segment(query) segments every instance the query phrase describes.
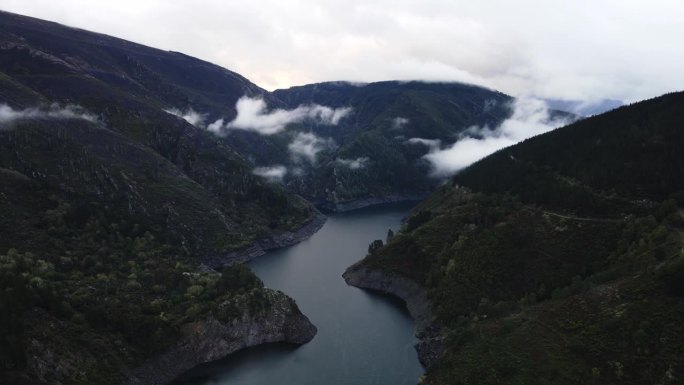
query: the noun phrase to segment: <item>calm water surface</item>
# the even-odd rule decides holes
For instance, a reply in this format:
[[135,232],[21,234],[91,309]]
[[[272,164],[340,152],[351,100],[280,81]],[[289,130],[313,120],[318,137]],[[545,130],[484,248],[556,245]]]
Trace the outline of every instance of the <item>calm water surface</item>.
[[278,344],[264,345],[239,352],[222,361],[200,366],[185,374],[177,383],[185,385],[205,384],[248,385],[415,385],[423,371],[413,347],[417,341],[414,336],[414,324],[402,303],[387,296],[370,293],[346,285],[341,276],[345,269],[365,255],[369,243],[375,239],[384,239],[389,228],[396,230],[410,207],[401,205],[330,216],[323,228],[308,240],[292,247],[271,252],[250,262],[250,266],[268,287],[281,290],[295,299],[300,308],[319,329],[313,341],[300,347]]

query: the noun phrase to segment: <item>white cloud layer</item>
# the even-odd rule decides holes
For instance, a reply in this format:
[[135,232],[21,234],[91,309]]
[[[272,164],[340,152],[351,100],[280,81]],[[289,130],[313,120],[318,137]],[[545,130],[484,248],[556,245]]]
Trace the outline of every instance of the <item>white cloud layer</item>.
[[253,174],[257,175],[266,179],[272,182],[281,182],[287,173],[287,168],[282,165],[274,165],[276,166],[264,167],[258,167],[253,170]]
[[397,117],[392,120],[392,128],[395,129],[399,129],[409,123],[409,119],[402,117]]
[[545,98],[584,100],[617,99],[630,102],[682,88],[684,84],[684,54],[680,40],[684,33],[684,4],[681,0],[559,1],[520,0],[516,1],[487,0],[477,1],[455,0],[343,0],[286,2],[277,0],[245,1],[197,0],[190,5],[182,0],[93,0],[2,0],[2,9],[48,19],[117,36],[163,49],[183,52],[221,65],[240,73],[261,86],[270,89],[327,80],[373,81],[391,79],[453,80],[478,83],[513,95],[530,94]]
[[222,131],[224,126],[224,119],[219,119],[214,122],[210,124],[207,126],[207,130],[214,133],[218,135],[222,135]]
[[181,109],[172,108],[164,111],[170,114],[174,115],[183,119],[192,125],[201,128],[205,128],[206,114],[202,114],[194,111],[191,107],[184,111],[179,110]]
[[544,133],[566,124],[565,120],[561,119],[551,120],[548,107],[544,101],[532,98],[517,98],[513,104],[513,114],[498,127],[491,129],[487,127],[473,127],[468,130],[465,136],[444,150],[434,150],[424,156],[433,166],[433,176],[440,177],[446,177],[455,173],[480,159],[501,149],[519,142],[527,138]]
[[295,137],[293,141],[289,144],[288,148],[294,161],[307,161],[313,164],[316,163],[318,154],[320,152],[327,149],[331,149],[335,147],[334,141],[330,138],[326,139],[321,138],[312,133],[303,133],[299,132]]
[[234,120],[225,124],[222,118],[209,125],[208,130],[219,134],[223,129],[237,129],[257,132],[263,135],[272,135],[283,131],[288,124],[297,123],[309,120],[324,125],[336,125],[352,111],[351,107],[333,109],[329,107],[315,104],[307,105],[301,105],[291,110],[279,109],[269,110],[265,100],[258,98],[252,98],[243,96],[236,103],[237,116]]
[[55,104],[45,107],[36,107],[20,110],[16,110],[6,104],[0,104],[0,128],[10,128],[15,124],[21,121],[27,120],[46,119],[62,120],[75,119],[85,120],[94,123],[98,122],[97,117],[79,106],[73,105],[62,106]]
[[411,144],[419,144],[423,145],[427,147],[432,151],[436,151],[440,149],[441,144],[441,140],[437,139],[431,139],[419,138],[415,137],[417,138],[411,138],[406,141],[406,143]]
[[356,170],[358,169],[365,168],[370,158],[366,157],[360,157],[355,159],[350,159],[338,158],[336,159],[336,163],[352,170]]

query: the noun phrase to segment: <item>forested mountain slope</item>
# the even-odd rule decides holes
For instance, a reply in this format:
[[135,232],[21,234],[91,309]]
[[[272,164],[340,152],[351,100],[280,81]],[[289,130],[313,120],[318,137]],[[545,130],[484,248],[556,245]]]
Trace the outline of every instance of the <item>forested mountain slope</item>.
[[401,231],[384,246],[376,242],[363,262],[351,268],[345,275],[354,285],[374,286],[360,279],[366,270],[381,271],[390,280],[406,277],[422,285],[432,305],[432,327],[422,337],[443,354],[428,370],[424,384],[674,384],[682,381],[684,354],[684,330],[680,321],[684,315],[684,264],[682,176],[684,157],[679,149],[684,142],[684,93],[672,93],[578,122],[495,153],[463,171],[414,210]]
[[[157,50],[109,37],[17,15],[2,13],[0,64],[3,87],[0,101],[16,112],[42,108],[57,103],[65,107],[76,104],[98,121],[76,131],[58,127],[36,133],[36,128],[3,130],[8,139],[3,141],[5,166],[27,174],[36,170],[76,190],[86,188],[89,170],[73,167],[62,167],[47,155],[39,156],[47,146],[57,152],[63,142],[72,142],[61,159],[69,163],[69,156],[83,157],[78,148],[95,158],[103,159],[107,166],[120,166],[144,179],[135,184],[110,185],[113,194],[126,195],[131,212],[168,211],[175,195],[180,202],[185,194],[212,217],[223,223],[222,237],[236,237],[235,242],[225,244],[228,248],[275,230],[291,228],[304,223],[312,217],[311,211],[304,202],[263,181],[251,172],[252,166],[244,160],[224,141],[163,110],[175,106],[185,108],[186,104],[201,105],[210,100],[217,107],[232,109],[237,99],[245,94],[260,94],[264,92],[238,75],[204,62],[181,55]],[[183,218],[183,208],[171,209],[175,213],[159,215],[179,216],[175,223],[193,233],[196,223],[190,218]],[[194,248],[214,240],[199,238],[192,243]],[[234,224],[247,218],[252,222],[239,229]],[[42,148],[30,148],[41,144],[30,135],[45,138]],[[37,152],[35,157],[17,155],[30,150]],[[131,155],[121,148],[127,146],[138,151]],[[144,201],[146,207],[142,209],[136,199]],[[28,125],[35,125],[35,120],[28,120]],[[163,191],[173,186],[177,191]],[[59,142],[49,140],[54,135]],[[59,167],[55,172],[49,167]]]
[[[290,178],[288,184],[291,188],[314,201],[320,201],[333,207],[335,203],[370,197],[402,196],[417,197],[427,194],[439,184],[439,179],[430,177],[431,165],[422,157],[430,152],[453,143],[467,129],[473,127],[496,127],[512,113],[512,98],[499,92],[467,84],[386,81],[366,84],[356,84],[345,82],[332,82],[308,85],[275,91],[274,95],[292,108],[304,104],[316,103],[338,108],[349,107],[353,111],[335,127],[311,127],[312,131],[321,136],[332,138],[337,145],[333,151],[323,152],[315,168],[305,168],[304,174]],[[359,167],[350,167],[343,160],[359,160]]]
[[[257,239],[301,228],[317,216],[317,211],[304,200],[252,174],[252,166],[222,139],[163,110],[173,107],[185,108],[187,103],[230,114],[235,101],[245,94],[261,95],[265,92],[234,73],[183,55],[151,49],[113,38],[7,13],[0,13],[0,383],[119,384],[131,380],[131,372],[159,353],[172,349],[187,337],[188,325],[230,323],[248,319],[272,321],[271,330],[297,325],[307,332],[271,337],[302,343],[316,331],[285,295],[267,290],[247,268],[235,266],[221,274],[198,270],[205,257],[216,257],[244,248]],[[196,364],[209,358],[195,350]],[[193,362],[173,364],[179,370]]]

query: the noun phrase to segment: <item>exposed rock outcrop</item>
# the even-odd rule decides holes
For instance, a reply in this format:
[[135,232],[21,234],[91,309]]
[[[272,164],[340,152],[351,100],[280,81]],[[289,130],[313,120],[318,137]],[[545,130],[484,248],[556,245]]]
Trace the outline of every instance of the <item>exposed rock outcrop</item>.
[[348,268],[343,274],[346,284],[360,288],[374,290],[398,297],[405,301],[409,313],[416,323],[416,336],[420,339],[420,343],[416,345],[420,362],[425,368],[429,368],[443,352],[442,338],[440,334],[438,325],[434,324],[431,309],[431,304],[425,292],[417,283],[410,279],[390,272],[364,267],[361,260]]
[[133,371],[128,382],[129,385],[165,385],[184,372],[199,364],[220,359],[239,350],[264,343],[283,342],[295,344],[303,344],[312,340],[318,330],[299,310],[294,301],[281,292],[269,290],[271,306],[267,310],[252,314],[248,309],[244,309],[242,316],[227,324],[211,318],[186,325],[182,331],[183,337],[176,346],[161,354],[148,360],[145,364]]
[[368,207],[386,204],[405,202],[419,202],[426,198],[429,194],[394,194],[377,197],[369,197],[346,201],[325,201],[318,204],[316,206],[327,212],[333,212],[338,213],[351,211]]

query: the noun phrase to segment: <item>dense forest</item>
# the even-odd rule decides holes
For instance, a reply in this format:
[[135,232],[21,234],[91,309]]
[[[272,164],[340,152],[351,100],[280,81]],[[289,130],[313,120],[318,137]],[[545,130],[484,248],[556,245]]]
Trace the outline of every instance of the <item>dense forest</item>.
[[675,93],[629,106],[592,118],[586,119],[503,150],[467,168],[415,209],[400,232],[385,245],[379,240],[373,244],[363,265],[411,278],[424,286],[433,305],[434,322],[444,343],[444,355],[428,370],[424,384],[638,384],[649,383],[672,384],[681,382],[684,336],[681,320],[684,315],[684,232],[681,146],[684,140],[684,93]]
[[[164,111],[169,104],[180,105],[189,99],[228,106],[244,94],[263,92],[237,74],[183,55],[159,51],[105,36],[1,12],[0,35],[0,251],[0,382],[11,384],[120,384],[133,369],[155,354],[178,343],[182,326],[191,322],[210,318],[229,323],[236,317],[268,311],[275,292],[266,289],[248,268],[236,265],[220,272],[201,267],[206,258],[224,255],[245,248],[258,239],[301,228],[319,214],[314,207],[301,198],[252,174],[252,165],[220,138]],[[182,73],[196,73],[197,79],[186,79]]]
[[[90,202],[33,180],[18,172],[0,167],[0,212],[1,251],[0,256],[0,362],[2,383],[25,384],[64,382],[69,383],[122,383],[125,369],[139,365],[145,358],[174,344],[180,338],[179,329],[183,324],[211,315],[224,322],[240,316],[246,307],[257,313],[269,307],[269,294],[255,275],[244,266],[236,265],[219,273],[197,270],[197,258],[171,239],[163,227],[119,209],[115,204],[105,205],[100,202]],[[78,377],[70,366],[78,368]]]

